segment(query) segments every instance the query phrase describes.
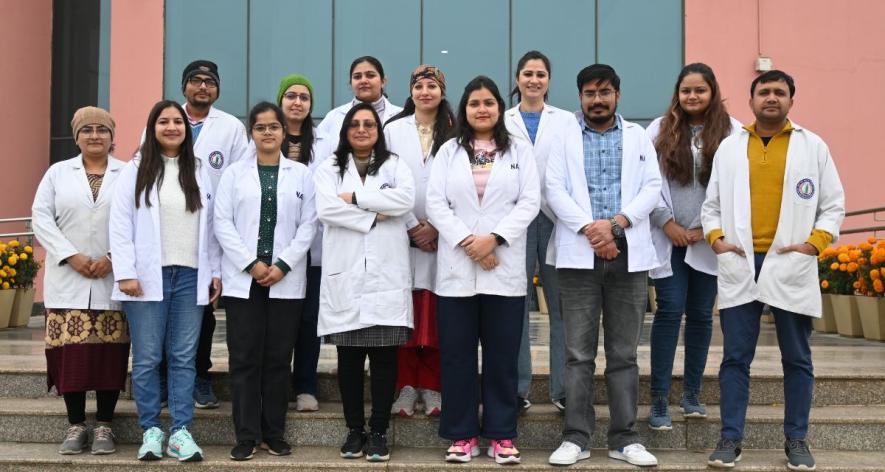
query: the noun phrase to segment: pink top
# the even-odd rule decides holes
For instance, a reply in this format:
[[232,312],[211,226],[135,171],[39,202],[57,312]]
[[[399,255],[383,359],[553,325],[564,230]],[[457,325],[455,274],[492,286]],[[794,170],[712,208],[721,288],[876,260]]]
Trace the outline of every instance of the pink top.
[[474,159],[471,168],[477,192],[479,202],[481,203],[491,172],[497,152],[494,140],[476,140],[473,142],[474,154]]

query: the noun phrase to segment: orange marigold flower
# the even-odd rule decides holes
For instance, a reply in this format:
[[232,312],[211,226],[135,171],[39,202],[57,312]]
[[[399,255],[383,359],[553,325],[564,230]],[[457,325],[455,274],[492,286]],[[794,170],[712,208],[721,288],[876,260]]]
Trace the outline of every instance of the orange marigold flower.
[[876,280],[880,280],[881,276],[880,270],[878,269],[872,269],[869,273],[871,279]]
[[857,271],[859,267],[857,263],[855,262],[851,262],[847,264],[847,270],[849,273],[853,273]]
[[841,262],[846,263],[850,261],[850,258],[847,252],[843,252],[838,255],[838,260]]
[[822,280],[820,284],[823,289],[825,289],[829,288],[829,282],[826,280]]
[[868,243],[869,242],[865,242],[860,244],[860,249],[864,251],[868,251],[872,249],[873,248],[872,244]]
[[843,264],[840,264],[839,270],[844,272],[847,271],[847,264],[845,263],[841,263]]
[[882,293],[885,292],[885,285],[882,280],[876,280],[873,282],[873,286],[874,290],[878,293]]
[[838,262],[834,262],[830,265],[830,269],[836,271],[834,270],[839,270],[840,265]]
[[861,287],[861,285],[859,281],[854,281],[852,285],[854,289],[860,289]]
[[870,236],[867,240],[867,242],[871,244],[875,244],[877,241],[876,237],[872,236]]

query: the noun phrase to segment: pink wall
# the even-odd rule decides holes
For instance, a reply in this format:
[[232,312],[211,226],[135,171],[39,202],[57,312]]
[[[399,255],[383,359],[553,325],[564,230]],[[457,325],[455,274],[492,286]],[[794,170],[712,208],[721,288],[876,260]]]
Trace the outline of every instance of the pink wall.
[[162,98],[163,88],[164,0],[142,0],[137,2],[128,0],[112,0],[111,9],[110,109],[117,126],[116,157],[127,160],[131,157],[138,145],[150,108]]
[[[881,134],[880,116],[885,106],[885,29],[882,22],[885,17],[885,2],[878,0],[853,0],[850,8],[830,0],[761,0],[757,2],[745,0],[685,0],[685,62],[705,62],[715,70],[731,113],[745,123],[752,122],[752,114],[748,108],[749,84],[756,75],[754,68],[756,56],[760,54],[772,57],[774,67],[785,71],[795,78],[797,89],[791,118],[819,135],[827,142],[836,161],[846,192],[846,206],[848,210],[885,206],[885,187],[882,183],[881,163],[885,157],[884,152],[871,146]],[[843,229],[878,224],[869,216],[847,218]]]
[[[0,63],[4,64],[4,73],[0,74],[0,101],[3,111],[0,115],[0,141],[15,144],[13,149],[0,153],[0,165],[4,170],[2,203],[0,207],[0,218],[29,216],[35,190],[49,164],[52,0],[32,0],[19,2],[5,2],[3,9],[4,16],[0,30]],[[0,228],[0,232],[22,231],[22,226],[5,225]]]

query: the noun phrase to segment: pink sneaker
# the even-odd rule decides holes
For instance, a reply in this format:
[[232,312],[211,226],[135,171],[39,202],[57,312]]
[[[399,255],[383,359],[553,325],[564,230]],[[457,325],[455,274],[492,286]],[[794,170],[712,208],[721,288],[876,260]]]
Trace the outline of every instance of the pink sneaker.
[[488,456],[494,458],[497,464],[516,464],[520,463],[520,454],[518,450],[514,445],[512,439],[502,439],[498,440],[492,439],[488,450]]
[[446,462],[458,462],[463,463],[470,462],[472,458],[480,455],[480,451],[477,437],[459,440],[453,442],[451,446],[447,449],[445,457]]

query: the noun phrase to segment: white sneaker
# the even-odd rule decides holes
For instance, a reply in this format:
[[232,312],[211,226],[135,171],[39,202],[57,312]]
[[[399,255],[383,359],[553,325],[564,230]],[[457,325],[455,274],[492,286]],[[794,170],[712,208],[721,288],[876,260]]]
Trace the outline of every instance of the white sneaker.
[[315,396],[307,393],[297,394],[296,401],[296,410],[300,412],[311,411],[319,411],[319,405],[317,400]]
[[626,446],[620,449],[608,451],[608,457],[615,459],[625,461],[633,465],[640,466],[654,466],[658,464],[657,458],[646,450],[644,446],[638,443],[634,443]]
[[580,460],[584,460],[590,458],[591,454],[590,449],[582,450],[581,447],[576,444],[569,441],[563,441],[559,447],[550,455],[548,462],[553,465],[571,465]]
[[422,388],[417,390],[423,403],[425,412],[426,415],[436,417],[441,415],[441,393],[437,391]]
[[406,385],[400,391],[399,396],[392,406],[391,413],[397,415],[405,417],[410,417],[414,415],[415,411],[415,405],[418,399],[418,394],[414,387]]

